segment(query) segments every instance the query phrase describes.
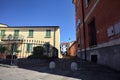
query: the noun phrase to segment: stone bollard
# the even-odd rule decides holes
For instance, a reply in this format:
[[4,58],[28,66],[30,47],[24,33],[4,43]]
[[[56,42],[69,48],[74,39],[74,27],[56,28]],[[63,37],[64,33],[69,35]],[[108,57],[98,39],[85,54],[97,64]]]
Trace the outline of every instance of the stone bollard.
[[78,68],[78,66],[76,62],[72,62],[71,65],[71,69],[72,71],[76,71]]
[[49,65],[50,70],[51,69],[54,69],[55,67],[55,62],[53,61],[51,61]]

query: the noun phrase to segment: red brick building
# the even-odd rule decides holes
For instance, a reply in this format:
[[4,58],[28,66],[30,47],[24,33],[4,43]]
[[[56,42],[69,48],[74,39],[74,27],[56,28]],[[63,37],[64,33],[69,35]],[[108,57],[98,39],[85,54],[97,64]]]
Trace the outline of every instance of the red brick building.
[[70,46],[68,50],[69,56],[74,57],[76,56],[76,41],[74,41],[71,46]]
[[77,54],[79,54],[81,58],[87,60],[99,63],[99,64],[103,64],[111,67],[115,69],[120,70],[120,0],[73,0],[74,6],[75,4],[76,20],[76,38],[77,50]]

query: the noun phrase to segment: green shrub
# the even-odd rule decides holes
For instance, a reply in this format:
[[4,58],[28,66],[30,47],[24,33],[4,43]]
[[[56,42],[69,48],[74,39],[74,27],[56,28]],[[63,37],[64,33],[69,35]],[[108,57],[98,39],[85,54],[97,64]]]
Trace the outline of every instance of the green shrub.
[[4,53],[7,49],[6,47],[2,46],[0,48],[0,53]]
[[41,46],[36,46],[38,47],[34,47],[33,50],[33,55],[37,55],[40,56],[41,55],[42,56],[44,52],[44,48]]
[[43,55],[44,51],[44,48],[41,46],[36,46],[38,47],[34,47],[33,50],[33,54],[27,57],[30,59],[39,59],[47,57]]

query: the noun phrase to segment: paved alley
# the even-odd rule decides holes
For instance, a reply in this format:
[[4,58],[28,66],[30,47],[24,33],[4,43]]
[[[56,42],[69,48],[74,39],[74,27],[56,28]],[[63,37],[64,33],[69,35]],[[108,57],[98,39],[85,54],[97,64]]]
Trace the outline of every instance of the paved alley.
[[120,80],[120,72],[117,72],[115,71],[102,66],[96,65],[89,65],[85,66],[78,69],[80,70],[73,72],[69,70],[61,69],[57,68],[52,70],[47,67],[28,67],[24,68],[12,67],[6,67],[0,66],[0,80]]

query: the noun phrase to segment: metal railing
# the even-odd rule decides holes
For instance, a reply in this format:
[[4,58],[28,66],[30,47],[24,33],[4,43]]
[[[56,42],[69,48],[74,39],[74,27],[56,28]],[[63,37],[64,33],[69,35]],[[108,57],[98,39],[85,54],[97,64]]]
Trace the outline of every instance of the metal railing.
[[10,35],[1,35],[0,37],[2,42],[3,41],[11,41],[14,40],[12,41],[16,40],[14,41],[19,40],[23,40],[24,38],[24,36],[22,35],[14,35],[8,34]]

